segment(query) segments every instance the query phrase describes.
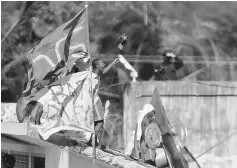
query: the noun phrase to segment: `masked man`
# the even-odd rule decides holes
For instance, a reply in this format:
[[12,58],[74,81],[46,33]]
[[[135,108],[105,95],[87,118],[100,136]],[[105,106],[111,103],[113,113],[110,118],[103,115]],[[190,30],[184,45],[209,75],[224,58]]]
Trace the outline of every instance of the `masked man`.
[[163,53],[164,60],[160,65],[155,68],[154,75],[154,79],[157,80],[177,80],[176,71],[177,70],[183,67],[183,61],[176,56],[173,52],[172,50],[165,50]]

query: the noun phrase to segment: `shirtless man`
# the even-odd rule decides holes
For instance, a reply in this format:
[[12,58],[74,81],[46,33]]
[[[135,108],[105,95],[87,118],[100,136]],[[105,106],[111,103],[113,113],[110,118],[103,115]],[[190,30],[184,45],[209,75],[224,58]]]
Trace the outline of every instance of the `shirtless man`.
[[[105,111],[101,101],[98,95],[98,93],[100,82],[100,75],[101,73],[104,74],[108,72],[114,64],[115,65],[118,61],[118,59],[116,59],[106,67],[105,66],[104,62],[100,59],[97,58],[92,61],[92,72],[97,75],[96,76],[95,79],[98,79],[99,82],[98,83],[95,87],[93,92],[94,96],[94,109],[93,107],[95,126],[95,132],[96,140],[98,136],[99,141],[99,145],[100,147],[102,142],[101,129],[103,128],[104,120],[104,113]],[[89,143],[91,146],[92,139],[91,137],[91,141],[90,139]]]

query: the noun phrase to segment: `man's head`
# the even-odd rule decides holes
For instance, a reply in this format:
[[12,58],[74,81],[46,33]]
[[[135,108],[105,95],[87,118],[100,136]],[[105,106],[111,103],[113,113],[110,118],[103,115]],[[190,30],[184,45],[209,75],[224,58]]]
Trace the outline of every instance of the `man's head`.
[[92,62],[92,66],[93,70],[98,69],[98,70],[102,70],[105,66],[104,62],[102,60],[98,58],[94,59]]
[[162,55],[166,58],[171,58],[175,57],[175,55],[173,51],[169,49],[168,49],[164,50],[164,51]]
[[151,122],[155,120],[155,111],[154,110],[150,112],[146,115],[150,123]]
[[145,111],[145,115],[144,118],[146,115],[147,118],[150,122],[154,120],[155,118],[155,114],[154,107],[150,104],[145,104],[143,108],[143,111]]

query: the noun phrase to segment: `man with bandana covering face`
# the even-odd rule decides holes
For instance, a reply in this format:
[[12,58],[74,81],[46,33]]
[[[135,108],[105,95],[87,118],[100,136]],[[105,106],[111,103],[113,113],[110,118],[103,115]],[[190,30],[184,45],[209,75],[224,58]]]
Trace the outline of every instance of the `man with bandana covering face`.
[[165,50],[162,55],[163,55],[164,60],[160,65],[155,68],[154,73],[154,79],[157,80],[177,80],[176,71],[177,70],[183,67],[183,61],[174,54],[172,50]]

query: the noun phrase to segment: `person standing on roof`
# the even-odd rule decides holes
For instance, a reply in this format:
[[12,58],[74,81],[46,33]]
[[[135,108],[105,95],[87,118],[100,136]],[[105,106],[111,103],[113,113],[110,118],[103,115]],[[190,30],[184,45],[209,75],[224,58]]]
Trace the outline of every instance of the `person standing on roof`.
[[[102,142],[101,129],[103,128],[104,120],[104,113],[105,111],[100,98],[98,94],[99,87],[100,83],[100,75],[103,74],[107,73],[112,67],[114,65],[118,62],[118,59],[116,59],[106,67],[105,66],[104,62],[101,59],[97,58],[92,61],[92,71],[93,81],[96,80],[98,80],[97,84],[94,89],[93,91],[94,99],[94,104],[93,108],[95,125],[95,137],[99,139],[99,146],[101,147]],[[89,145],[91,145],[92,139],[92,137],[89,142]]]

